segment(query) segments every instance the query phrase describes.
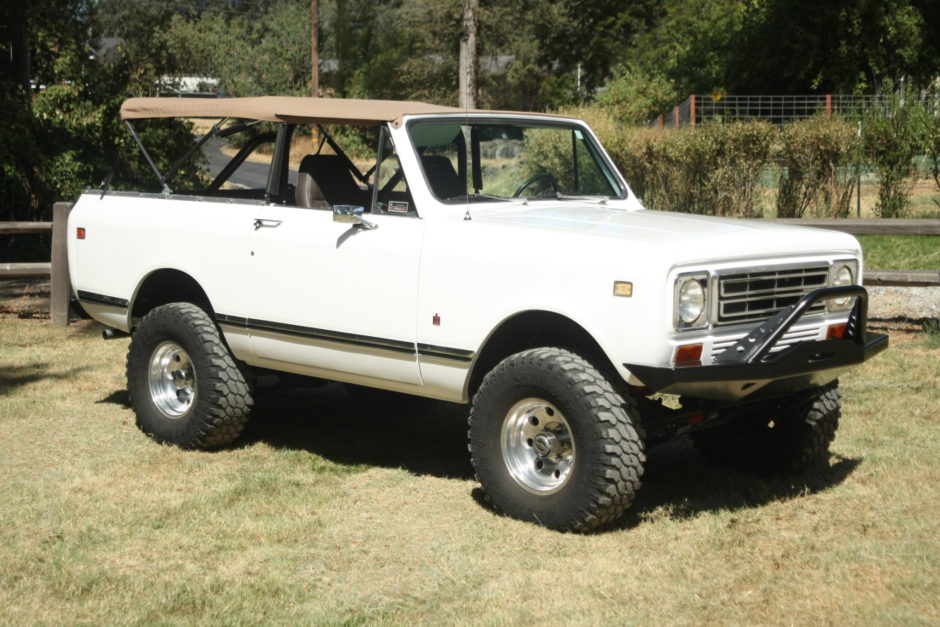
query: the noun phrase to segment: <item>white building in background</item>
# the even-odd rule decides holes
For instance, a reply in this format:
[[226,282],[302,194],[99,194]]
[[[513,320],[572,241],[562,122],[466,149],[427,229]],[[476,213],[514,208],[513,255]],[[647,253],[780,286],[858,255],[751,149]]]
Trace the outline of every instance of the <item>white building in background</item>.
[[201,76],[174,76],[164,75],[159,82],[159,91],[161,96],[216,97],[219,92],[219,82],[216,78]]

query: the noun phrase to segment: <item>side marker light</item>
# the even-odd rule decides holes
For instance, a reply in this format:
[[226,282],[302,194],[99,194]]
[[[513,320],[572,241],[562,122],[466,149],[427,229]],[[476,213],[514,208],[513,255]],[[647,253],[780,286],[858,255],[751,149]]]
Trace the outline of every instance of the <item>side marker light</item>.
[[621,297],[632,297],[633,293],[633,286],[632,282],[620,281],[615,281],[613,288],[613,295]]

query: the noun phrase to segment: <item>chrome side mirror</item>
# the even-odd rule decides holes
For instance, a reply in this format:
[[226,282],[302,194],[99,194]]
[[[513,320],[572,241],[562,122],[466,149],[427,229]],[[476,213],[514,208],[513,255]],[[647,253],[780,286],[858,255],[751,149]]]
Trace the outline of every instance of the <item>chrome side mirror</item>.
[[337,223],[349,224],[367,230],[372,230],[378,228],[377,225],[363,218],[364,211],[364,207],[353,205],[333,205],[333,221]]

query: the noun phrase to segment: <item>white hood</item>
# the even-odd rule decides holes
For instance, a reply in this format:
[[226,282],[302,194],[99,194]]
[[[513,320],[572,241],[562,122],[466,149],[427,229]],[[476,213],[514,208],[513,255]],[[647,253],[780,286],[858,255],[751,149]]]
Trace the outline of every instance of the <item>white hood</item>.
[[525,206],[514,207],[500,206],[501,210],[473,216],[474,221],[498,224],[512,224],[524,227],[615,239],[634,248],[644,248],[659,256],[666,253],[677,263],[769,257],[801,256],[833,253],[860,256],[861,252],[857,240],[850,235],[829,230],[784,225],[758,220],[745,220],[646,210],[628,211],[618,207],[572,201],[546,202],[538,201]]

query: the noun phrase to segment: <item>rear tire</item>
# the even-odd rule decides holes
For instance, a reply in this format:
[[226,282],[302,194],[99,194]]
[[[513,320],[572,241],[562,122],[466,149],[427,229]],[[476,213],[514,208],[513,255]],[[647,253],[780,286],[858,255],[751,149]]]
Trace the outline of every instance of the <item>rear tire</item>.
[[225,446],[237,439],[249,420],[252,402],[248,384],[228,349],[222,341],[216,325],[202,309],[189,303],[171,303],[153,309],[141,322],[133,334],[127,358],[128,391],[139,428],[158,442],[175,444],[183,448],[213,449]]
[[512,355],[501,362],[485,377],[473,400],[469,429],[471,459],[487,500],[499,511],[520,520],[533,521],[552,529],[567,531],[587,531],[616,521],[632,503],[641,484],[645,455],[637,430],[638,419],[634,405],[615,393],[606,379],[582,357],[558,348],[539,348]]
[[794,407],[782,409],[773,404],[764,405],[721,426],[692,434],[693,441],[702,454],[713,462],[767,475],[785,472],[799,473],[826,465],[829,458],[829,447],[835,436],[841,413],[841,391],[837,380],[822,387],[806,401]]

